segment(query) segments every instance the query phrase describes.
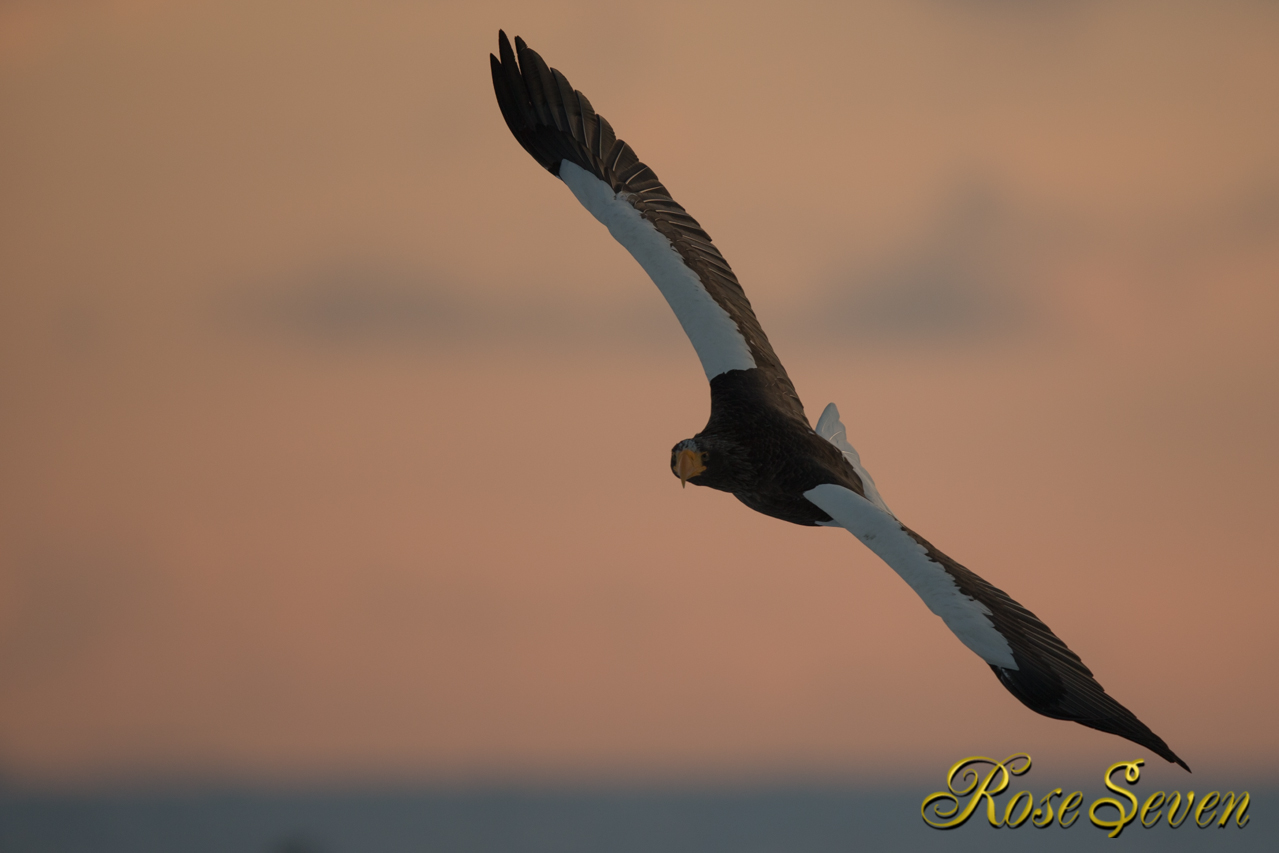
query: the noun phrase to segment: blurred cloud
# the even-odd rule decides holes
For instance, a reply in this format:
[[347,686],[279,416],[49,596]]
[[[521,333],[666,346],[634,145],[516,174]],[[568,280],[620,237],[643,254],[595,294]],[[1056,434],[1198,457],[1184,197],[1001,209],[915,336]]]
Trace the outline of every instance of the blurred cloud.
[[[349,347],[452,344],[592,346],[620,343],[650,347],[671,347],[684,337],[665,302],[637,268],[628,268],[627,295],[619,300],[615,288],[595,299],[566,295],[532,281],[521,292],[499,291],[485,284],[471,285],[374,259],[335,260],[277,279],[220,291],[214,314],[227,329],[323,347]],[[766,318],[768,328],[788,329],[807,340],[830,344],[951,346],[1004,341],[1048,322],[1036,302],[1034,282],[1052,261],[1053,251],[1075,234],[1069,225],[1012,200],[991,176],[966,176],[954,182],[915,231],[890,250],[849,272],[843,283],[821,290],[806,289],[778,314]],[[605,246],[610,238],[601,233],[590,235]]]
[[1271,182],[1246,195],[1230,210],[1227,221],[1235,234],[1244,239],[1271,239],[1279,232],[1279,182]]
[[802,318],[804,323],[837,338],[942,346],[977,341],[993,342],[1024,334],[1029,328],[1047,322],[1037,303],[1033,281],[1038,269],[1051,262],[1048,248],[1066,236],[1062,230],[1041,223],[1027,210],[1013,204],[989,179],[967,179],[954,186],[916,233],[901,246],[853,271]]
[[1279,179],[1266,175],[1258,175],[1235,193],[1206,208],[1187,212],[1170,222],[1162,223],[1165,229],[1179,244],[1201,252],[1219,249],[1264,248],[1279,237]]
[[1026,318],[1024,305],[1010,294],[998,292],[970,269],[936,265],[925,258],[916,264],[910,264],[869,277],[865,283],[857,284],[849,294],[835,301],[825,319],[831,333],[878,338],[892,338],[914,342],[954,342],[960,339],[1003,337],[1019,330]]
[[931,0],[935,5],[1002,15],[1013,14],[1059,14],[1063,13],[1080,14],[1089,11],[1096,3],[1088,0]]
[[154,573],[142,555],[106,546],[47,542],[34,544],[0,563],[0,585],[8,606],[0,610],[0,678],[10,685],[20,683],[26,686],[61,676],[95,656],[103,639],[112,637],[150,603],[155,587]]
[[464,304],[425,275],[399,270],[388,270],[372,264],[340,263],[273,285],[260,285],[241,289],[224,298],[219,312],[224,320],[259,331],[283,334],[323,344],[346,344],[365,341],[410,341],[447,339],[466,334],[479,324],[474,306]]
[[638,288],[627,298],[584,299],[540,295],[553,290],[530,284],[526,294],[495,293],[492,288],[466,286],[421,272],[397,268],[375,261],[337,261],[278,281],[244,286],[220,294],[213,313],[224,329],[323,347],[423,346],[439,344],[590,345],[605,341],[661,346],[669,346],[683,334],[658,293]]
[[[1090,321],[1062,309],[1081,289],[1106,280],[1110,297],[1120,292],[1132,300],[1116,310],[1142,315],[1157,305],[1166,321],[1191,323],[1201,307],[1192,300],[1169,305],[1169,295],[1202,282],[1208,268],[1230,263],[1258,262],[1264,270],[1279,234],[1279,184],[1262,174],[1208,204],[1149,211],[1135,218],[1113,217],[1109,211],[1046,207],[1008,190],[989,174],[955,179],[927,216],[895,246],[856,265],[811,304],[798,307],[789,320],[792,327],[833,343],[941,347],[1039,342],[1079,329]],[[1255,275],[1218,280],[1217,287],[1260,296]]]
[[[1260,176],[1233,194],[1194,209],[1153,211],[1128,222],[1108,219],[1103,212],[1041,206],[1009,189],[994,172],[958,172],[916,226],[881,252],[858,262],[833,285],[801,289],[781,311],[764,316],[766,330],[782,330],[806,341],[838,346],[948,348],[1041,342],[1081,321],[1056,309],[1063,289],[1073,287],[1069,268],[1083,264],[1122,267],[1134,292],[1156,300],[1182,272],[1232,253],[1264,251],[1279,231],[1279,184]],[[225,329],[325,348],[448,345],[591,347],[618,344],[646,347],[675,347],[684,336],[663,300],[639,270],[625,262],[608,273],[628,279],[592,298],[567,294],[533,280],[516,292],[486,283],[473,284],[375,259],[330,261],[281,278],[218,291],[215,314]],[[607,234],[590,235],[607,247]]]

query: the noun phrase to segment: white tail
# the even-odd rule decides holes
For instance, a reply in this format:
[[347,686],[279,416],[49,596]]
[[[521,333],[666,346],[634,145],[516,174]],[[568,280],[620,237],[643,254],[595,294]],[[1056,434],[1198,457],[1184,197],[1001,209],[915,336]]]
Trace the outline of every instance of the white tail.
[[836,405],[832,402],[825,408],[818,421],[815,430],[819,436],[827,440],[842,452],[844,456],[850,463],[862,481],[866,498],[872,503],[890,514],[893,514],[880,495],[873,479],[863,466],[857,451],[847,440],[846,429],[842,423]]

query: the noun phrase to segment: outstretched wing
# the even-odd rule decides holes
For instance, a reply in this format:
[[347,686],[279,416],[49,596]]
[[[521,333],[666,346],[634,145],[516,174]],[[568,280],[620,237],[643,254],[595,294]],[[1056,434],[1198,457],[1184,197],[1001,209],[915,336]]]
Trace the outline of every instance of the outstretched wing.
[[652,170],[641,162],[629,145],[617,138],[607,120],[596,114],[585,96],[571,87],[562,73],[550,67],[517,36],[514,52],[504,33],[499,33],[499,57],[490,56],[494,88],[504,119],[518,142],[544,167],[563,181],[579,200],[637,260],[661,290],[695,348],[708,379],[734,369],[772,368],[784,377],[784,372],[734,273],[698,222],[673,200]]
[[900,522],[891,512],[842,486],[827,483],[805,492],[805,497],[854,535],[898,573],[969,649],[987,662],[1002,684],[1028,708],[1046,716],[1075,722],[1124,737],[1189,770],[1187,764],[1133,714],[1107,694],[1081,660],[1041,620],[1002,591],[945,555]]

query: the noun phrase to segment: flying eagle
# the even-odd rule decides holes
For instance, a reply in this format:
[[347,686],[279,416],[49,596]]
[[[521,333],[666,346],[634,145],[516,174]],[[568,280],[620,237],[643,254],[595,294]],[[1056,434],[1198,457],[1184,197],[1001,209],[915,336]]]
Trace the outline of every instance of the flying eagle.
[[764,333],[734,272],[705,232],[582,94],[517,36],[514,46],[499,32],[499,56],[491,56],[492,80],[501,112],[514,137],[536,161],[564,183],[591,214],[632,254],[663,294],[695,348],[710,385],[711,413],[705,429],[671,449],[671,469],[681,482],[727,491],[755,511],[799,525],[844,527],[899,574],[966,647],[983,659],[1004,687],[1034,712],[1122,736],[1189,770],[1188,765],[1132,713],[1106,693],[1083,662],[1033,612],[946,555],[901,522],[887,506],[847,438],[835,404],[830,404],[812,429],[792,383]]

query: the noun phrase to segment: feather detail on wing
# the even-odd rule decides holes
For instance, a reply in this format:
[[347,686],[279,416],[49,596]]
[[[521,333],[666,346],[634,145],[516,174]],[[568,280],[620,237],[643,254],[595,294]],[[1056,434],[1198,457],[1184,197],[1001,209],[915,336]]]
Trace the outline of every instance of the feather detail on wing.
[[502,115],[516,140],[544,167],[564,181],[582,203],[639,262],[661,290],[696,349],[708,379],[733,369],[769,368],[785,374],[733,271],[697,221],[673,199],[654,173],[593,109],[588,99],[517,37],[514,51],[504,33],[499,34],[499,57],[491,56],[493,84]]
[[832,517],[834,523],[850,531],[898,573],[966,646],[989,664],[1001,683],[1024,705],[1045,716],[1067,720],[1124,737],[1189,770],[1158,736],[1106,692],[1083,663],[1040,619],[1002,591],[942,553],[880,506],[841,485],[823,484],[805,492],[805,497]]

